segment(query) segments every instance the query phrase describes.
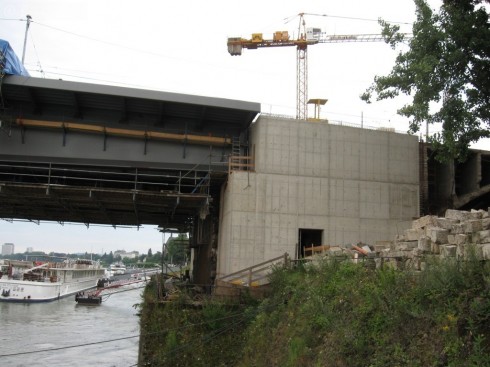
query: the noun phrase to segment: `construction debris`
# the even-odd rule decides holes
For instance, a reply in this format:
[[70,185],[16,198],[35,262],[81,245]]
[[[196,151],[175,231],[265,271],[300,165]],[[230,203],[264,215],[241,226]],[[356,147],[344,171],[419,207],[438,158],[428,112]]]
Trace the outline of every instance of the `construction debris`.
[[351,258],[357,262],[375,259],[376,267],[387,266],[406,269],[421,270],[425,267],[425,258],[430,257],[466,259],[471,248],[480,259],[490,260],[490,218],[489,211],[481,210],[462,211],[460,210],[448,209],[443,217],[429,215],[413,220],[411,228],[405,230],[403,234],[397,235],[393,241],[381,241],[370,247],[361,243],[354,245],[332,246],[316,257],[336,257],[340,256]]

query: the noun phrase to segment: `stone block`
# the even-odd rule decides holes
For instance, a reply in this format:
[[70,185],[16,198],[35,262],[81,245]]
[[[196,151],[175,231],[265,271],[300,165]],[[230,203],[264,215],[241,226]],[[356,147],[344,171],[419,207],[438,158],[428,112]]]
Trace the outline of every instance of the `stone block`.
[[398,242],[396,246],[398,251],[410,251],[418,247],[418,240],[416,241],[410,241]]
[[482,230],[485,230],[490,229],[490,218],[483,218],[482,221]]
[[465,233],[468,233],[477,232],[482,230],[482,220],[480,219],[471,219],[473,220],[469,220],[463,223]]
[[421,249],[417,248],[416,248],[412,250],[412,256],[415,257],[419,257],[423,255],[423,251]]
[[470,219],[470,212],[457,210],[453,209],[447,209],[445,213],[445,218],[458,220],[461,221],[465,221]]
[[473,219],[482,219],[482,211],[478,210],[476,210],[472,209],[470,213],[470,218]]
[[440,254],[440,245],[434,242],[431,242],[431,249],[430,253],[431,252],[434,254]]
[[420,237],[418,241],[418,249],[425,253],[431,251],[431,241],[430,237],[424,236],[425,237]]
[[481,243],[480,238],[480,232],[473,232],[467,234],[467,238],[466,242],[470,244],[477,244]]
[[402,242],[406,240],[405,235],[403,234],[397,234],[395,237],[394,241],[395,243],[400,242]]
[[455,243],[453,243],[457,245],[464,244],[467,242],[467,235],[463,234],[456,234],[458,235],[454,235],[455,239]]
[[479,232],[478,231],[479,237],[479,243],[490,243],[490,230],[483,230]]
[[408,229],[404,231],[404,236],[406,241],[418,241],[419,238],[424,235],[423,230],[419,229]]
[[488,260],[490,260],[490,243],[485,243],[481,245],[482,247],[482,255],[483,259]]
[[428,228],[427,230],[427,234],[430,238],[432,243],[443,244],[447,244],[448,242],[448,237],[449,231],[445,229],[437,228]]
[[391,250],[393,251],[385,252],[381,255],[384,257],[393,258],[400,257],[400,258],[405,256],[405,253],[402,251],[394,250],[396,251]]
[[429,226],[437,226],[437,218],[439,217],[435,216],[428,215],[423,217],[422,217],[412,222],[412,229],[418,229],[425,228]]
[[455,245],[441,245],[440,248],[440,253],[443,258],[454,257],[456,257],[457,251],[457,246]]
[[459,224],[454,224],[451,226],[451,230],[450,230],[452,234],[461,234],[465,233],[464,230],[464,225],[461,223],[457,223]]
[[437,227],[443,228],[444,229],[451,230],[453,225],[459,223],[459,221],[455,219],[447,218],[438,218],[437,221]]
[[456,243],[455,236],[457,235],[452,234],[448,234],[448,244],[453,245],[457,244]]

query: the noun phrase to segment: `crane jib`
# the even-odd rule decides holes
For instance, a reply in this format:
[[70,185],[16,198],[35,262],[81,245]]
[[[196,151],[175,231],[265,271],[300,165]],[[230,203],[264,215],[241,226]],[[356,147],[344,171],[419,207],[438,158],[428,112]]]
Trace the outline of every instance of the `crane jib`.
[[[239,37],[229,38],[227,43],[228,51],[232,56],[238,56],[242,54],[243,49],[250,49],[293,46],[297,46],[297,93],[296,110],[298,119],[307,119],[308,110],[307,105],[308,101],[307,58],[307,46],[322,43],[361,42],[380,42],[384,41],[389,42],[382,34],[364,34],[328,35],[322,32],[320,28],[306,28],[303,17],[304,13],[300,13],[300,26],[298,30],[298,39],[290,39],[288,31],[276,31],[273,35],[272,39],[264,39],[263,33],[253,33],[251,39],[247,39]],[[401,33],[396,36],[402,36],[402,40],[409,40],[413,38],[412,34]]]

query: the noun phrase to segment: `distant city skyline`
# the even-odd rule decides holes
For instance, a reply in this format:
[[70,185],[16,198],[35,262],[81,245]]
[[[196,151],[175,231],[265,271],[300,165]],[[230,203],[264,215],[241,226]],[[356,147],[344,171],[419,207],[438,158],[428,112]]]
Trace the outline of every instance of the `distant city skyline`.
[[40,251],[47,253],[53,252],[66,253],[89,253],[100,254],[118,251],[124,251],[128,252],[137,251],[141,254],[146,254],[150,248],[154,254],[162,250],[163,240],[171,236],[162,234],[156,226],[143,226],[138,229],[134,227],[126,227],[116,228],[105,226],[92,225],[88,227],[80,224],[68,224],[62,225],[55,222],[43,222],[39,224],[32,222],[22,222],[16,221],[12,223],[3,220],[0,236],[0,243],[13,243],[15,247],[15,253],[23,253],[30,249],[35,252]]

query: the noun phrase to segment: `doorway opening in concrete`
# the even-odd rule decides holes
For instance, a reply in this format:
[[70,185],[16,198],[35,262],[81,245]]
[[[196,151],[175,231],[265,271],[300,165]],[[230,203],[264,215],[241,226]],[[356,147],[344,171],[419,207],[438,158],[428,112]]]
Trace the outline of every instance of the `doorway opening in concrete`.
[[303,258],[312,254],[312,250],[306,250],[306,249],[322,245],[323,230],[319,229],[299,229],[298,248],[298,255],[297,253],[298,258]]

